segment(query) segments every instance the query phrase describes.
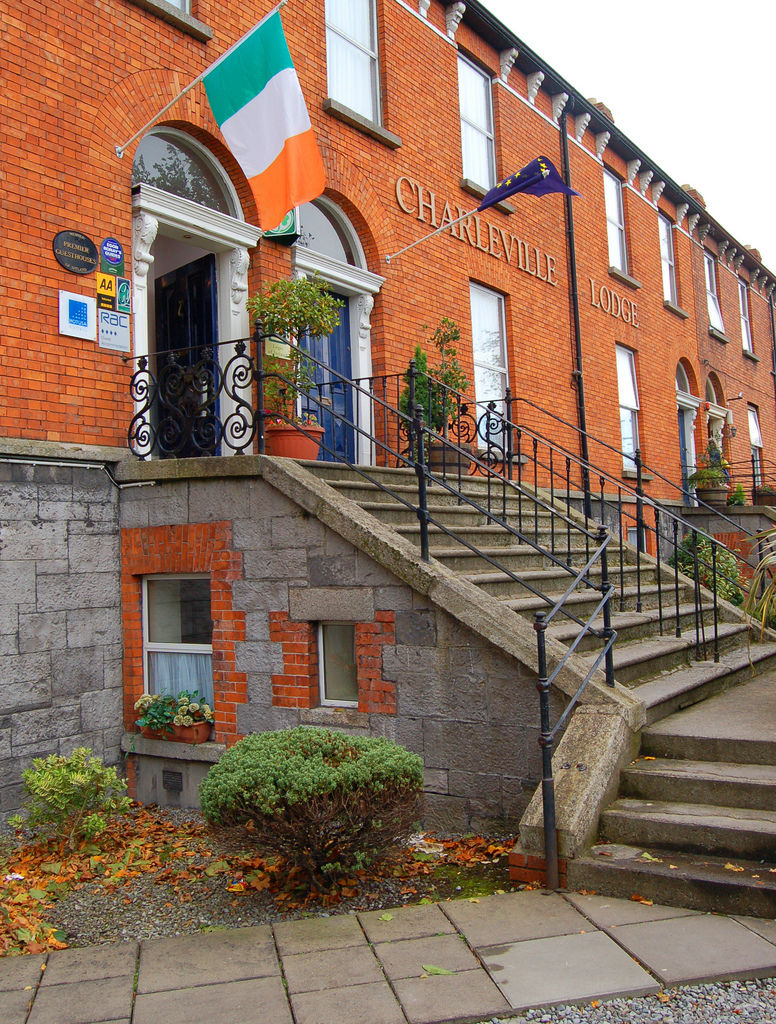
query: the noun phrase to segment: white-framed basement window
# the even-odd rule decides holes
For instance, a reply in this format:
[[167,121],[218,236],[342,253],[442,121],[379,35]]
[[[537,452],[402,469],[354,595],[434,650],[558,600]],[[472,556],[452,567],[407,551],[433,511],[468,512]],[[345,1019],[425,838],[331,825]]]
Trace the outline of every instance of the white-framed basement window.
[[345,707],[358,707],[358,685],[355,646],[355,626],[351,623],[332,623],[318,624],[318,656],[320,703],[324,705],[331,705]]
[[747,410],[751,450],[752,466],[755,486],[759,486],[763,483],[762,466],[762,452],[763,444],[759,421],[758,410],[753,406],[748,406]]
[[631,350],[618,345],[616,349],[616,360],[621,430],[621,440],[623,455],[623,469],[632,471],[636,469],[634,456],[639,447],[638,412],[639,404],[634,355]]
[[326,0],[326,54],[329,98],[337,101],[374,124],[381,123],[378,80],[377,22],[375,0]]
[[738,283],[740,314],[740,320],[743,351],[753,355],[753,345],[751,327],[749,300],[749,289],[745,281],[739,279]]
[[469,180],[479,186],[489,189],[495,184],[495,150],[492,103],[492,82],[488,75],[463,57],[458,57],[459,100],[461,124],[463,178]]
[[212,647],[212,625],[209,575],[153,575],[144,577],[142,594],[143,614],[143,646],[145,691],[152,693],[178,693],[183,690],[197,691],[201,698],[213,706]]
[[604,188],[609,260],[610,266],[624,273],[628,273],[628,262],[622,190],[622,182],[610,171],[604,168]]
[[724,334],[724,327],[718,293],[717,280],[716,259],[712,253],[704,251],[705,276],[707,296],[707,304],[710,326],[715,330]]

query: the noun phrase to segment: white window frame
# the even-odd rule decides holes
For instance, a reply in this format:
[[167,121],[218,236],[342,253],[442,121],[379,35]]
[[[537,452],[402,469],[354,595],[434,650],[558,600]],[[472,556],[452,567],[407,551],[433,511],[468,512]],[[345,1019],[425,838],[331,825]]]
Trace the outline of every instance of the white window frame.
[[674,305],[678,304],[676,277],[675,255],[673,241],[673,224],[662,212],[658,217],[661,263],[664,300]]
[[704,262],[708,313],[711,328],[724,334],[724,326],[719,299],[717,280],[717,262],[713,253],[704,249]]
[[[350,0],[351,9],[356,8],[359,3],[367,5],[370,19],[370,37],[369,44],[365,45],[348,33],[347,26],[334,23],[331,16],[331,2],[327,0],[326,5],[327,67],[327,85],[329,98],[340,103],[372,123],[380,125],[382,119],[380,98],[377,19],[376,0]],[[369,61],[370,96],[343,95],[337,87],[336,78],[332,73],[336,62],[333,59],[334,48],[330,43],[335,39],[360,55],[366,55]]]
[[608,169],[604,168],[604,192],[607,226],[607,237],[610,266],[624,273],[628,273],[628,257],[624,216],[623,185],[622,181]]
[[747,413],[751,450],[752,464],[754,479],[754,485],[757,487],[761,485],[763,481],[762,468],[762,456],[763,444],[758,411],[756,407],[749,405],[747,408]]
[[[323,706],[358,708],[358,678],[355,630],[355,624],[351,622],[333,622],[319,622],[317,628],[318,666],[319,688],[319,703]],[[353,656],[356,678],[356,689],[357,695],[355,701],[348,701],[340,699],[332,699],[327,696],[325,665],[325,629],[329,626],[342,626],[349,627],[353,633]]]
[[751,326],[749,296],[749,287],[745,281],[739,278],[738,283],[742,348],[747,353],[754,354]]
[[[459,54],[458,61],[459,105],[461,124],[462,167],[463,177],[486,189],[492,188],[496,182],[495,159],[495,139],[492,97],[492,79],[488,74],[472,62]],[[479,124],[464,115],[462,99],[464,84],[462,74],[462,69],[472,73],[480,80],[484,97],[487,123]],[[483,141],[487,156],[486,180],[478,180],[481,176],[475,165],[480,163],[474,160],[474,155],[467,146],[466,141],[468,132],[473,133]]]
[[[638,414],[640,408],[634,352],[624,346],[616,345],[616,364],[620,418],[621,440],[623,455],[623,469],[631,471],[636,470],[635,452],[640,449]],[[629,432],[633,440],[633,449],[631,454],[626,450],[626,431],[622,428],[627,419],[629,426]]]
[[[169,581],[185,579],[210,579],[209,574],[195,573],[175,573],[173,574],[150,574],[142,578],[142,620],[143,642],[143,668],[144,690],[150,693],[156,692],[151,687],[151,677],[149,661],[149,655],[155,653],[178,653],[208,655],[210,659],[211,673],[211,690],[213,686],[212,671],[212,632],[210,644],[177,643],[169,642],[152,642],[149,638],[149,611],[148,582],[154,580]],[[200,692],[199,696],[212,705],[213,693],[204,694]],[[197,688],[193,684],[188,690]],[[212,620],[212,604],[211,606],[211,622]]]
[[[497,412],[505,415],[504,400],[509,378],[509,371],[507,349],[506,322],[504,296],[500,293],[470,281],[470,302],[472,321],[472,344],[475,392],[475,404],[477,408],[477,417],[482,416],[488,403],[495,401]],[[475,304],[480,296],[490,301],[496,299],[496,304],[498,324],[493,324],[487,329],[497,330],[500,344],[501,362],[496,363],[482,357],[478,352],[478,341],[482,334],[477,329],[477,323],[483,319],[479,315],[475,315]],[[502,383],[500,396],[491,396],[483,397],[477,393],[477,368],[499,374]],[[478,444],[485,445],[486,441],[480,437]]]

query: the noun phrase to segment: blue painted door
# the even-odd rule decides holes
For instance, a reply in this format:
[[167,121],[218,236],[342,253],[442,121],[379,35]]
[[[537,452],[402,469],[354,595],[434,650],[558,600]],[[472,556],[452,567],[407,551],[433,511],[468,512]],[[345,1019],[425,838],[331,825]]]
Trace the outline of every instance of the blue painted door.
[[217,420],[218,416],[217,387],[218,374],[217,339],[217,314],[215,257],[211,254],[157,278],[155,284],[156,368],[160,402],[158,425],[162,453],[182,457],[218,454]]
[[304,410],[314,414],[325,431],[319,458],[328,461],[355,461],[356,442],[353,424],[354,400],[353,390],[349,383],[352,372],[349,302],[346,296],[336,295],[344,304],[339,310],[339,324],[328,337],[307,338],[306,346],[311,355],[332,369],[333,373],[314,366],[315,386],[312,390],[310,400],[304,404]]

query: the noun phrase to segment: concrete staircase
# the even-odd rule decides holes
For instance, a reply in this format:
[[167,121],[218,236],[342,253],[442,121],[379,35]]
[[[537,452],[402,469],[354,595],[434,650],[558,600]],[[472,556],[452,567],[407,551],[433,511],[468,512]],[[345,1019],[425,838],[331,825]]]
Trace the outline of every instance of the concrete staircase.
[[[718,626],[719,661],[714,663],[711,597],[702,617],[702,648],[698,659],[693,586],[681,578],[677,613],[673,571],[664,566],[659,580],[654,561],[642,559],[638,589],[635,551],[626,545],[621,552],[614,540],[609,548],[609,575],[620,592],[612,598],[612,624],[618,635],[614,650],[615,678],[644,703],[647,726],[642,730],[640,758],[622,774],[619,796],[603,814],[600,825],[601,844],[568,862],[568,885],[616,895],[634,895],[703,908],[773,916],[776,905],[776,698],[764,699],[776,691],[776,645],[753,635],[739,611],[721,601]],[[429,544],[431,556],[530,622],[569,586],[569,574],[553,560],[489,521],[482,513],[437,486],[429,487]],[[305,466],[405,538],[418,542],[419,524],[411,505],[417,501],[417,480],[413,471],[370,468],[369,473],[393,491],[400,500],[341,465],[318,463]],[[560,561],[579,567],[585,563],[591,545],[525,496],[507,495],[481,478],[464,478],[462,489],[471,500],[491,507],[516,529],[542,547],[552,548]],[[569,606],[579,618],[587,618],[601,598],[596,590],[583,590],[571,596]],[[552,623],[547,636],[567,646],[576,637],[580,627],[568,618]],[[583,668],[594,660],[601,643],[591,636],[583,641],[576,657]]]

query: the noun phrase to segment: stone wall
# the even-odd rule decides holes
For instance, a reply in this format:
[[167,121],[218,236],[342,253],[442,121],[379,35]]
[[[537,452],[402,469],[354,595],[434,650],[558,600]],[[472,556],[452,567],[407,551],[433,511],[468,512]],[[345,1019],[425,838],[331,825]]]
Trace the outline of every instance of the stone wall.
[[[231,584],[228,616],[245,620],[244,639],[234,642],[234,670],[245,683],[245,700],[237,706],[235,736],[215,734],[230,743],[240,734],[304,724],[326,725],[357,733],[387,736],[422,755],[426,776],[426,826],[442,828],[478,828],[503,818],[515,825],[539,778],[538,703],[534,675],[519,662],[455,617],[260,477],[255,473],[236,478],[159,479],[154,488],[123,491],[121,505],[122,536],[153,537],[155,545],[165,529],[177,540],[179,524],[228,524],[241,573]],[[316,659],[307,657],[309,625],[321,620],[354,623],[373,627],[372,640],[359,661],[359,709],[321,706],[318,701]],[[214,610],[214,664],[224,664],[218,640],[219,613]],[[149,742],[143,745],[142,773],[149,786]],[[292,644],[297,667],[289,668],[289,636]],[[373,704],[375,688],[385,694],[382,704]],[[216,679],[216,718],[221,699]],[[125,582],[124,594],[138,593]],[[166,744],[157,742],[161,759]],[[301,628],[289,632],[289,623]]]
[[[41,444],[26,446],[12,443],[0,447],[0,657],[0,813],[16,808],[22,796],[21,771],[37,756],[69,752],[77,746],[87,746],[110,763],[116,763],[120,757],[122,681],[118,535],[118,490],[101,468],[90,468],[81,460],[98,454]],[[70,464],[33,464],[42,447],[46,458],[57,456]]]

